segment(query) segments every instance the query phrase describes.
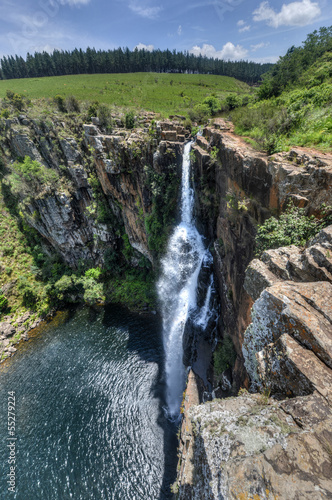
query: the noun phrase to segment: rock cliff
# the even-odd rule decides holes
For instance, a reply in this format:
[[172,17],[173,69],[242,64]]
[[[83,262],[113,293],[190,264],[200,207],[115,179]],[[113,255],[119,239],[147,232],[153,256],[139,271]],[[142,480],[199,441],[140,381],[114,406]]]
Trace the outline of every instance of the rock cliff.
[[[69,267],[60,288],[68,290],[67,297],[72,301],[85,301],[80,283],[74,284],[69,277],[72,272],[84,277],[84,269],[95,268],[108,269],[104,282],[99,284],[99,297],[106,297],[109,293],[107,281],[114,279],[118,288],[125,282],[127,273],[136,270],[143,280],[152,275],[151,268],[156,269],[176,213],[183,145],[190,132],[177,120],[156,121],[154,113],[143,113],[136,118],[136,128],[126,130],[120,117],[114,115],[112,131],[103,127],[96,118],[86,125],[79,114],[60,114],[46,109],[38,120],[33,112],[10,119],[0,119],[0,133],[1,206],[9,220],[13,217],[20,222],[20,239],[27,237],[35,260],[40,261],[46,256],[52,265],[57,258],[61,259],[58,269]],[[40,312],[36,305],[26,299],[23,305],[14,305],[17,312],[5,311],[1,319],[11,326],[9,336],[5,327],[0,339],[7,355],[13,352],[11,342],[27,330],[26,311]],[[30,266],[24,269],[26,276],[12,275],[12,270],[5,272],[9,262],[1,259],[1,288],[10,307],[19,294],[18,286],[32,294],[36,279],[32,279]],[[57,269],[50,268],[42,273],[50,275],[52,287],[60,275],[53,279],[52,274],[57,275]],[[45,289],[40,292],[44,301],[55,292]],[[42,271],[32,262],[32,267],[40,283]],[[137,308],[147,310],[148,306],[144,296]],[[126,296],[120,294],[118,300],[126,302]],[[0,256],[4,257],[5,248],[0,248]],[[148,294],[149,282],[147,278],[145,286]],[[36,313],[30,323],[35,324]],[[13,239],[10,252],[14,252]],[[88,280],[85,285],[91,289]]]
[[[272,215],[279,215],[291,200],[295,206],[306,208],[307,215],[321,216],[324,205],[332,205],[332,157],[300,148],[268,157],[254,151],[239,138],[233,136],[230,125],[217,119],[214,127],[206,128],[194,147],[195,160],[195,183],[198,196],[197,211],[206,234],[214,248],[214,266],[218,280],[221,306],[220,335],[231,337],[237,353],[237,360],[232,370],[233,394],[241,385],[261,395],[250,394],[241,389],[242,396],[202,403],[202,382],[196,374],[190,373],[183,404],[184,414],[180,435],[178,479],[173,488],[179,499],[263,499],[328,498],[332,496],[331,463],[332,437],[331,433],[332,333],[332,280],[332,226],[326,227],[303,248],[294,246],[265,251],[259,259],[254,259],[256,226]],[[211,396],[223,392],[218,388]]]

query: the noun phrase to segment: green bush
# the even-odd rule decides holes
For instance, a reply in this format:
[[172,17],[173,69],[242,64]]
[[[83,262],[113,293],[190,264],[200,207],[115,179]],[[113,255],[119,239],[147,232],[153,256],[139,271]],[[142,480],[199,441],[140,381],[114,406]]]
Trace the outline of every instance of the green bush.
[[100,278],[102,274],[102,270],[99,268],[91,268],[85,272],[85,277],[87,278],[91,278],[95,280],[101,279]]
[[54,98],[54,101],[57,106],[59,111],[62,112],[67,112],[67,110],[65,104],[65,98],[61,95],[57,94]]
[[90,105],[87,112],[88,118],[88,120],[91,120],[92,117],[97,117],[98,110],[99,106],[99,102],[97,101],[95,101],[90,104]]
[[230,111],[242,105],[242,98],[234,94],[230,94],[232,95],[227,96],[225,101]]
[[8,108],[4,108],[6,109],[2,109],[0,117],[1,115],[1,117],[6,119],[9,118],[10,114],[10,112]]
[[59,175],[55,170],[48,168],[44,165],[32,159],[26,155],[23,162],[15,162],[12,166],[13,172],[10,177],[10,181],[13,193],[18,194],[25,191],[35,194],[39,192],[44,185],[54,186],[59,179]]
[[210,108],[210,112],[213,116],[214,115],[220,110],[220,103],[218,99],[216,97],[212,96],[209,96],[204,99],[202,104],[205,105],[206,105]]
[[214,368],[215,374],[218,376],[222,374],[226,370],[233,367],[235,363],[236,357],[236,352],[233,343],[231,339],[228,335],[225,335],[223,339],[222,344],[218,346],[218,348],[213,352]]
[[80,112],[80,106],[78,101],[76,97],[72,95],[71,95],[67,97],[65,101],[65,107],[68,112]]
[[207,104],[198,104],[188,111],[188,113],[190,120],[200,123],[205,123],[211,115],[211,109],[209,105]]
[[272,217],[268,219],[265,223],[258,227],[256,238],[256,255],[261,255],[265,250],[278,248],[291,245],[304,246],[308,240],[318,233],[323,225],[313,216],[309,216],[305,215],[305,209],[289,205],[285,212],[280,215],[279,219]]
[[104,126],[109,133],[112,129],[113,123],[110,110],[108,106],[105,104],[101,104],[98,106],[97,115],[99,119],[99,123],[103,128]]
[[8,305],[8,299],[2,294],[0,294],[0,312],[4,312],[7,309]]
[[9,90],[6,91],[6,96],[7,98],[10,102],[13,107],[20,111],[22,111],[24,108],[24,99],[22,95],[17,93],[15,93]]
[[125,115],[125,125],[127,129],[131,129],[134,128],[135,124],[135,117],[133,112],[131,111]]

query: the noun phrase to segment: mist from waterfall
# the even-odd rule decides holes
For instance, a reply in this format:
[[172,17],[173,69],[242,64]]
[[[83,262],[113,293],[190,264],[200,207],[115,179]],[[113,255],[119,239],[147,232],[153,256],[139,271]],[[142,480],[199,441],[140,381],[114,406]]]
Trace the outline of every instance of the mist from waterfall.
[[[176,227],[169,241],[166,255],[162,261],[162,272],[157,287],[162,310],[163,324],[163,338],[165,354],[166,392],[167,411],[170,418],[176,419],[179,415],[182,396],[185,386],[185,368],[183,364],[183,335],[187,321],[193,311],[197,311],[197,293],[198,278],[204,257],[209,253],[205,248],[202,235],[197,231],[193,215],[194,197],[194,191],[190,185],[190,157],[191,143],[187,143],[184,148],[182,171],[181,198],[181,221]],[[207,314],[208,302],[208,295],[212,294],[209,286],[204,306],[198,315],[203,323]]]

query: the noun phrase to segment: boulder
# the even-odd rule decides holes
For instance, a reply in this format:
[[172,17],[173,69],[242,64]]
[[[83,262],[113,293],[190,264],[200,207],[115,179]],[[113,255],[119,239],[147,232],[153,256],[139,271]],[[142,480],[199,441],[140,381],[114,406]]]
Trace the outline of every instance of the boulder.
[[11,336],[15,334],[16,330],[14,326],[7,322],[1,322],[0,325],[0,335],[7,337]]

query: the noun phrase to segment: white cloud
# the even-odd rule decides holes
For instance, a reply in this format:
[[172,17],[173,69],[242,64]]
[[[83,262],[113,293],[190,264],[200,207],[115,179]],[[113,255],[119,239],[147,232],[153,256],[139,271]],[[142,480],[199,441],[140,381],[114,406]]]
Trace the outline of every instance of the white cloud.
[[180,37],[182,33],[182,27],[180,24],[177,31],[177,33]]
[[58,0],[58,2],[62,5],[69,5],[73,6],[86,5],[91,2],[89,1],[91,0]]
[[132,1],[129,5],[130,10],[141,17],[151,19],[155,19],[160,15],[158,14],[162,11],[162,7],[151,7],[140,5],[139,5],[137,1]]
[[144,50],[143,49],[147,51],[152,52],[154,49],[154,45],[150,44],[151,45],[146,45],[142,43],[140,43],[134,47],[134,51],[136,49],[140,50]]
[[237,25],[239,29],[239,33],[245,32],[250,30],[251,26],[246,24],[247,23],[243,20],[239,20],[237,23]]
[[240,33],[245,32],[250,30],[251,26],[250,25],[246,25],[244,26],[238,30]]
[[248,52],[245,48],[240,45],[235,45],[231,42],[227,42],[218,52],[213,45],[205,44],[201,47],[197,46],[197,45],[193,47],[189,52],[195,55],[201,55],[218,59],[231,60],[237,60],[245,58]]
[[314,19],[320,15],[321,11],[318,3],[307,0],[290,2],[288,5],[283,4],[280,12],[276,12],[269,4],[267,1],[262,2],[258,8],[253,13],[253,17],[254,21],[265,21],[270,26],[277,28],[282,25],[289,26],[304,26],[310,24]]
[[251,45],[251,51],[254,52],[260,49],[265,48],[271,44],[268,42],[266,43],[262,42],[260,43],[259,43],[255,45]]

